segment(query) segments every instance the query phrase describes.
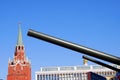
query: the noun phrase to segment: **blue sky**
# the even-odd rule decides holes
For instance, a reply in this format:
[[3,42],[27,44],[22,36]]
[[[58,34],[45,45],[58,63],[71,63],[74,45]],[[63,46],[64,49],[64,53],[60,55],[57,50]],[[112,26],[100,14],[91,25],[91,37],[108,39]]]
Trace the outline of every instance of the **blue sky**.
[[[14,50],[17,42],[18,30],[18,22],[22,23],[21,29],[22,27],[23,43],[24,41],[26,55],[28,56],[31,61],[32,71],[32,80],[34,80],[34,76],[35,72],[36,71],[40,70],[40,67],[45,66],[71,66],[82,65],[82,54],[78,54],[78,53],[58,46],[39,40],[26,36],[29,28],[60,38],[76,43],[92,48],[98,50],[108,53],[113,55],[120,56],[120,36],[119,38],[120,30],[120,1],[118,0],[58,0],[25,0],[1,0],[0,3],[0,35],[0,56],[0,78],[6,79],[7,74],[8,60],[9,56],[12,60],[14,54]],[[89,62],[89,64],[95,64],[90,62]]]

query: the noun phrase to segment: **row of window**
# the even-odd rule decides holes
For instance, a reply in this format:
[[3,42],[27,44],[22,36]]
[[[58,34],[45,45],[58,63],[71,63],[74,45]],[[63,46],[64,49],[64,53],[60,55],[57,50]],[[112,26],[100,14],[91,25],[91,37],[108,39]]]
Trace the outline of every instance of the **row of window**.
[[24,47],[23,46],[20,46],[16,47],[16,50],[18,50],[22,49],[23,51]]
[[37,75],[37,80],[87,80],[87,74],[85,72],[84,74],[80,73],[75,73],[71,74],[51,74],[41,75]]
[[102,72],[94,72],[100,75],[108,76],[111,75],[115,75],[117,73],[114,71],[106,71]]

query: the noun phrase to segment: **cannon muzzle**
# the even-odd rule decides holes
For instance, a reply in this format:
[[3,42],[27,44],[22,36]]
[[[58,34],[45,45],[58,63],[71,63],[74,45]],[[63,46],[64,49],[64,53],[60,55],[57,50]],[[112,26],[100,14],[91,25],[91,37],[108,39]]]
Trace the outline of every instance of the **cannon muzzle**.
[[106,53],[96,50],[90,48],[80,45],[67,41],[57,38],[54,37],[46,34],[35,31],[30,29],[28,32],[28,36],[29,36],[39,39],[44,40],[44,41],[52,43],[66,48],[79,52],[93,57],[101,59],[105,61],[107,61],[115,64],[120,65],[120,58]]

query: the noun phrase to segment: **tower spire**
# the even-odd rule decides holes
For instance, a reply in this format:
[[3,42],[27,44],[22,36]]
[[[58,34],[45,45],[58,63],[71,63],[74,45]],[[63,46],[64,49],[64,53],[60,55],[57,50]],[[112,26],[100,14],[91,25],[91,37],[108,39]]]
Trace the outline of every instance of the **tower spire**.
[[23,45],[22,36],[21,27],[21,23],[18,23],[19,30],[18,31],[18,39],[17,44],[18,46]]

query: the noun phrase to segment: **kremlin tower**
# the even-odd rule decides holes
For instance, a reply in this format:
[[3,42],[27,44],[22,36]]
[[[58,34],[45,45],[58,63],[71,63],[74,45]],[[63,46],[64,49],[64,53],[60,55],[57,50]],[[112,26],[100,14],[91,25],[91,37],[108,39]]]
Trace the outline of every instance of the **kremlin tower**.
[[28,57],[27,59],[25,55],[25,50],[22,39],[22,33],[19,25],[18,39],[16,46],[13,60],[10,60],[9,58],[8,65],[8,71],[7,80],[31,80],[31,65],[29,59],[28,61]]

